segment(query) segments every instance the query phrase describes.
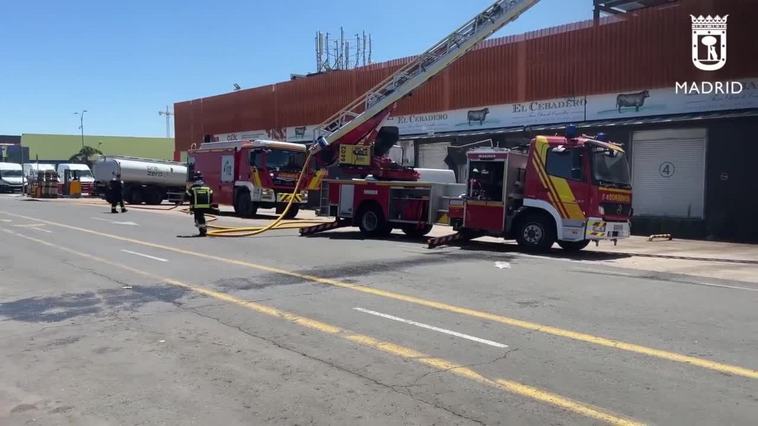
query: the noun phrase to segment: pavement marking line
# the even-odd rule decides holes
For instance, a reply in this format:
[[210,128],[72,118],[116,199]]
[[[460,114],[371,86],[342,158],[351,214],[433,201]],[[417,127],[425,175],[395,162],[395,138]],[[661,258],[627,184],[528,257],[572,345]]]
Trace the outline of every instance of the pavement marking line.
[[168,260],[163,258],[153,256],[133,251],[124,249],[121,249],[122,252],[130,254],[147,258],[162,262],[168,262]]
[[106,219],[94,217],[91,217],[91,219],[119,225],[138,226],[138,224],[134,222],[130,221],[114,221]]
[[512,394],[545,403],[579,415],[614,425],[633,426],[645,424],[592,405],[576,401],[551,392],[517,382],[504,379],[491,379],[470,368],[460,364],[426,354],[404,346],[376,339],[367,335],[358,334],[346,329],[263,304],[238,298],[232,295],[154,274],[93,255],[57,245],[32,237],[3,229],[2,231],[34,242],[91,260],[115,267],[222,301],[233,304],[310,329],[336,336],[345,340],[424,365],[443,372],[447,372]]
[[253,263],[220,257],[155,243],[148,242],[31,217],[0,211],[2,213],[10,216],[33,220],[64,228],[112,239],[197,257],[297,278],[331,286],[349,289],[386,298],[495,322],[515,327],[557,336],[592,344],[626,351],[675,362],[687,364],[723,373],[754,379],[758,379],[758,370],[718,362],[622,341],[522,320],[491,313],[407,295],[357,284],[352,284]]
[[458,332],[406,319],[358,307],[355,307],[354,310],[368,314],[412,325],[445,334],[461,338],[499,348],[506,348],[509,346],[504,344]]
[[[700,286],[724,288],[730,289],[750,291],[758,292],[758,288],[754,288],[711,283],[692,280],[668,280],[668,282],[672,282],[678,284],[695,285]],[[643,275],[628,273],[613,272],[613,276],[620,276],[637,279],[650,278]],[[575,272],[586,273],[596,273],[595,271],[583,269],[576,269]]]

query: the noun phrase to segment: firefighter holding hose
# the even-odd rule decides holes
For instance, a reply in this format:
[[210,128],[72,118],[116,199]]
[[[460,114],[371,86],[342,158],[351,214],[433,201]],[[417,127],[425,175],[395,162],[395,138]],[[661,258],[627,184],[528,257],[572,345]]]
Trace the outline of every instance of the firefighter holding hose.
[[212,207],[212,199],[213,191],[204,183],[203,175],[199,172],[195,172],[194,177],[194,182],[187,191],[185,197],[189,200],[190,206],[190,210],[194,215],[195,226],[198,228],[200,237],[205,237],[207,234],[207,225],[205,217],[205,213],[209,212]]

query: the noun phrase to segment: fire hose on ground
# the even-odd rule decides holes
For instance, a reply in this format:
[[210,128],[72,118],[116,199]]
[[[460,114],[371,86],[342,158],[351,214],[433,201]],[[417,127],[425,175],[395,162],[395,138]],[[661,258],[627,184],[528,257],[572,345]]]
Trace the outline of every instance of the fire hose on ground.
[[[308,225],[316,225],[328,222],[311,220],[307,221],[303,220],[283,220],[291,208],[297,195],[311,160],[311,154],[309,154],[306,159],[302,168],[295,186],[287,204],[279,216],[267,225],[240,227],[233,227],[214,225],[208,225],[209,230],[206,236],[213,237],[223,237],[227,238],[238,237],[247,237],[259,235],[274,229],[298,229]],[[130,205],[130,209],[135,209],[159,211],[169,211],[177,209],[181,205],[177,205],[167,208],[153,207]],[[207,218],[207,222],[214,222],[218,220],[217,216],[208,213]],[[180,210],[185,213],[190,213],[189,209],[185,207]]]
[[272,229],[293,229],[302,227],[302,225],[310,224],[313,222],[297,221],[290,221],[284,222],[284,218],[288,213],[292,206],[295,200],[312,157],[312,153],[309,153],[300,172],[293,191],[285,208],[276,219],[267,225],[254,227],[228,227],[208,226],[212,229],[206,234],[210,237],[248,237],[262,234]]

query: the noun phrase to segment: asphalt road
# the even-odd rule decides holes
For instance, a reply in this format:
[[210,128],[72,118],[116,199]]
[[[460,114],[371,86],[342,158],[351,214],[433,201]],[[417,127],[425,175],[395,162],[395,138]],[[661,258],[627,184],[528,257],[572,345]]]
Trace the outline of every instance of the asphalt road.
[[[396,235],[387,241],[362,240],[353,230],[303,238],[294,231],[275,231],[256,238],[226,239],[178,238],[194,232],[191,217],[177,212],[132,211],[112,216],[106,207],[55,201],[24,201],[17,197],[0,197],[0,424],[563,424],[757,424],[758,415],[758,284],[722,282],[710,287],[691,277],[657,276],[641,270],[618,269],[590,261],[574,262],[562,256],[540,257],[480,245],[427,250],[421,242]],[[220,222],[231,226],[250,222],[225,217]]]

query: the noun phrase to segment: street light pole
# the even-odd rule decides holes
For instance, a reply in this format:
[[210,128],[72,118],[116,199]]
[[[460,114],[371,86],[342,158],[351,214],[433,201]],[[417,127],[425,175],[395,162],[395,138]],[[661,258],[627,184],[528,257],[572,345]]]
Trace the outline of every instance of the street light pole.
[[80,124],[79,128],[81,131],[81,139],[82,147],[83,149],[85,145],[84,142],[84,125],[83,127],[84,114],[88,111],[83,109],[81,113],[77,112],[74,113],[74,115],[79,115],[80,117]]

